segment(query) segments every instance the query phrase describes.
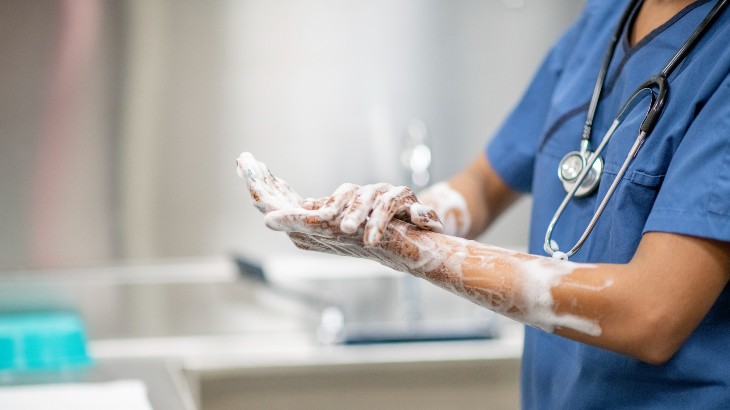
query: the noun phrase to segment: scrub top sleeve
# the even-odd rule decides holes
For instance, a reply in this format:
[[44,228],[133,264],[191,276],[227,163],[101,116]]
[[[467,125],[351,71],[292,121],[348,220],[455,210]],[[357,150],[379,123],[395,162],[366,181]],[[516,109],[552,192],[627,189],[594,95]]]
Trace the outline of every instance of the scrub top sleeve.
[[544,131],[545,122],[550,109],[553,92],[561,74],[564,63],[569,57],[581,32],[588,14],[584,11],[581,16],[562,37],[545,59],[519,102],[486,147],[486,155],[493,168],[506,184],[518,191],[531,192],[535,156],[541,135]]
[[700,111],[679,145],[672,159],[654,205],[644,228],[644,232],[655,231],[678,233],[730,242],[730,103],[730,77],[729,75]]

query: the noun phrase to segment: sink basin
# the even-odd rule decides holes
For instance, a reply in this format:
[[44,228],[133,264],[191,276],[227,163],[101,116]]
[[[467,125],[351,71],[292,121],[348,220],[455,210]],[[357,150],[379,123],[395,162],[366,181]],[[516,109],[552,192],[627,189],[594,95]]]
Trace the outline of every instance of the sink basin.
[[498,335],[500,321],[495,313],[437,287],[426,281],[369,262],[351,258],[336,258],[303,256],[292,259],[258,262],[239,256],[236,261],[242,275],[262,283],[272,290],[301,303],[314,311],[319,320],[315,325],[317,338],[321,343],[334,344],[390,343],[419,341],[437,341],[493,338]]

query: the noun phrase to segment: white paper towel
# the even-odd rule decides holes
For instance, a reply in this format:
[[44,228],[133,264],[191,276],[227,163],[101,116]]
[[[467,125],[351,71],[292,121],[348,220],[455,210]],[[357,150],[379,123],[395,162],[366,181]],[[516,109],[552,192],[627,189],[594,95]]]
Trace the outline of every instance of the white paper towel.
[[96,410],[100,409],[111,410],[153,410],[148,400],[145,383],[138,380],[119,380],[110,382],[98,383],[82,383],[31,385],[4,387],[0,387],[0,409],[7,410],[44,410],[48,409],[59,410]]

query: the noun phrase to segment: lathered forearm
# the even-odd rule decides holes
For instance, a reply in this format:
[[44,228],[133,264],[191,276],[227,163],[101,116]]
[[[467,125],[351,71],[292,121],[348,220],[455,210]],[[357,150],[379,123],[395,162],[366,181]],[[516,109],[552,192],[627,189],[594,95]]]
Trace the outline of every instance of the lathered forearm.
[[[278,230],[297,229],[289,234],[296,246],[303,249],[371,259],[396,270],[413,274],[453,293],[496,312],[526,324],[551,332],[557,329],[569,329],[591,336],[600,336],[601,329],[597,321],[576,315],[570,312],[557,313],[552,291],[554,287],[559,286],[563,277],[571,273],[578,267],[588,268],[592,266],[519,253],[469,240],[422,230],[410,224],[396,220],[392,221],[379,244],[373,247],[364,247],[357,235],[326,235],[321,232],[322,224],[308,230],[299,225],[295,226],[286,221],[267,219],[267,225]],[[599,286],[592,286],[590,291],[599,292],[611,284],[605,283]]]
[[[557,313],[552,292],[553,288],[560,285],[562,278],[578,268],[591,268],[592,265],[579,264],[543,257],[524,254],[459,238],[416,229],[407,224],[394,221],[378,251],[373,256],[382,263],[395,269],[409,272],[489,309],[526,324],[552,332],[558,329],[570,329],[591,336],[599,336],[602,330],[597,321],[567,312]],[[607,282],[590,288],[591,292],[600,292],[611,284]]]
[[[584,264],[519,253],[463,239],[421,230],[393,220],[376,254],[377,260],[396,269],[409,272],[487,308],[526,324],[569,338],[633,357],[651,364],[661,364],[670,359],[705,316],[727,283],[728,256],[727,247],[701,239],[661,233],[648,233],[633,260],[625,264]],[[692,272],[691,277],[700,276],[704,279],[687,285],[687,272]],[[661,266],[663,260],[672,261]]]

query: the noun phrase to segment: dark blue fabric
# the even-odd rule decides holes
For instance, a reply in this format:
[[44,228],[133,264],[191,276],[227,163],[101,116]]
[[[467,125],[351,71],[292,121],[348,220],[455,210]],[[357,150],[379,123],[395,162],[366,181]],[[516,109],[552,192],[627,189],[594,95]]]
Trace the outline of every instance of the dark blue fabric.
[[[725,12],[670,78],[669,100],[659,123],[624,176],[605,211],[583,248],[570,259],[577,262],[626,263],[631,259],[644,232],[662,231],[730,241],[730,11]],[[522,404],[525,409],[610,409],[614,408],[687,409],[730,408],[730,291],[726,288],[702,323],[668,363],[657,366],[530,328],[526,329],[522,374]],[[501,177],[515,189],[533,194],[529,252],[544,255],[542,248],[546,227],[565,194],[557,175],[558,162],[567,152],[577,150],[590,96],[606,48],[627,0],[613,1],[597,0],[588,2],[582,15],[550,52],[524,96],[486,149],[489,161]],[[632,48],[625,40],[617,47],[595,119],[591,146],[595,148],[617,114],[618,109],[639,84],[660,71],[716,2],[698,1]],[[637,135],[639,125],[648,106],[648,101],[637,107],[617,131],[603,154],[606,166],[597,195],[571,201],[552,235],[562,249],[570,248],[579,238],[617,173]]]

